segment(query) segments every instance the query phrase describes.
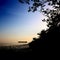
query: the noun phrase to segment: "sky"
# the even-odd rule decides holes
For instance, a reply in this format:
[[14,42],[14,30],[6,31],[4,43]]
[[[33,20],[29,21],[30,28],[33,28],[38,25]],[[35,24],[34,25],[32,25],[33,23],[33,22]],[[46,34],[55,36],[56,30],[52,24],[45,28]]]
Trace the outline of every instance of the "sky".
[[34,37],[37,37],[37,33],[39,33],[42,29],[46,29],[47,27],[46,28],[46,23],[42,22],[42,19],[46,18],[41,12],[37,12],[37,11],[33,13],[34,12],[28,12],[28,5],[26,4],[22,4],[17,0],[0,0],[0,44],[6,44],[4,43],[11,44],[18,44],[18,41],[27,41],[28,43],[31,42]]

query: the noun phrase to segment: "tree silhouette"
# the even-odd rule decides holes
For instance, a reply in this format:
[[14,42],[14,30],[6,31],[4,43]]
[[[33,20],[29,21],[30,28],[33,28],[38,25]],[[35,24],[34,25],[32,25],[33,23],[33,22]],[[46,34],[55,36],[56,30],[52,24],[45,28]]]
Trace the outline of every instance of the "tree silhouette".
[[[59,39],[60,41],[60,0],[27,0],[22,0],[22,3],[23,2],[29,1],[27,2],[30,4],[30,1],[34,2],[33,3],[32,6],[29,6],[29,8],[28,12],[32,11],[33,12],[37,11],[38,8],[41,7],[40,11],[44,13],[44,16],[45,14],[48,18],[49,19],[44,19],[41,21],[49,23],[46,25],[50,28],[46,30],[42,30],[41,33],[38,33],[39,37],[37,38],[33,38],[33,40],[30,44],[29,42],[29,45],[32,50],[37,52],[38,51],[39,52],[43,50],[44,50],[48,51],[46,50],[53,52],[51,51],[59,52],[60,43]],[[50,10],[51,9],[44,9],[45,5],[45,3],[47,3],[48,1],[48,5],[53,6],[54,9]],[[18,0],[20,1],[21,1],[21,0]],[[57,49],[57,50],[56,51],[56,49]]]

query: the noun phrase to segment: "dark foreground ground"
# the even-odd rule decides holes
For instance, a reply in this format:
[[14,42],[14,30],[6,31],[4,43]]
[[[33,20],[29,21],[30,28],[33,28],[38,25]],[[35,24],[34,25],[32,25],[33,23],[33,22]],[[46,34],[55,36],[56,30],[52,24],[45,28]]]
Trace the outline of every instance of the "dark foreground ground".
[[[46,59],[50,60],[48,59],[56,59],[57,58],[58,60],[59,54],[60,53],[55,54],[57,53],[53,51],[52,53],[49,49],[49,51],[47,50],[43,50],[45,49],[41,50],[42,49],[37,50],[32,50],[32,49],[28,47],[29,48],[18,49],[14,49],[3,47],[5,48],[0,48],[0,60],[16,60],[14,59],[19,60],[32,60],[36,59],[37,60]],[[53,54],[53,52],[54,52],[54,53]]]
[[31,56],[32,50],[29,48],[17,49],[10,49],[4,48],[0,48],[0,60],[7,59],[7,60],[11,59],[9,60],[14,59],[12,60],[17,59],[17,60],[20,59],[20,60],[27,59],[29,56],[29,58],[33,56]]
[[22,56],[27,56],[25,55],[31,52],[31,49],[27,48],[23,48],[25,49],[0,49],[0,56],[11,56],[9,55],[14,56],[19,56],[17,55]]

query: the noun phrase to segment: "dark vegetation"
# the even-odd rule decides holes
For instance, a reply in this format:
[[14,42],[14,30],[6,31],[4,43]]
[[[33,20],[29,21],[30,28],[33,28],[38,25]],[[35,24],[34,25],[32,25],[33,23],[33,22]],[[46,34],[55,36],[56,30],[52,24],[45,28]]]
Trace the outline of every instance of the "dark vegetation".
[[[43,12],[46,17],[47,15],[48,19],[43,19],[42,21],[47,23],[47,27],[50,27],[46,30],[42,30],[41,33],[38,33],[39,37],[37,38],[33,38],[33,40],[30,44],[29,42],[29,45],[33,52],[34,51],[39,53],[40,51],[40,53],[43,52],[41,53],[46,52],[55,53],[59,53],[60,41],[59,43],[60,37],[60,0],[18,0],[22,3],[23,1],[23,3],[27,3],[29,6],[28,12],[32,11],[33,12],[38,11],[39,6],[40,8],[40,12]],[[44,6],[45,8],[45,3],[48,3],[48,5],[53,7],[55,9],[48,9],[50,8],[45,9]],[[30,4],[31,4],[30,1],[34,2],[33,3],[31,7]]]
[[[36,56],[40,56],[37,58],[41,58],[42,55],[43,57],[43,55],[47,57],[52,56],[54,56],[54,58],[58,56],[57,55],[59,56],[60,48],[60,0],[18,0],[22,3],[27,3],[29,5],[29,9],[28,12],[32,11],[33,12],[37,11],[38,7],[41,7],[40,11],[44,13],[44,16],[45,14],[48,18],[49,19],[44,19],[41,21],[46,22],[47,22],[47,26],[50,27],[46,30],[42,30],[41,33],[38,33],[39,37],[37,38],[33,38],[33,41],[30,43],[29,44],[30,47],[28,48],[33,50],[32,51],[28,51],[27,54],[24,54],[28,56],[29,55],[30,56],[34,56],[35,59]],[[47,3],[48,1],[48,5],[52,6],[55,8],[51,10],[49,9],[44,9],[45,5],[43,4]],[[34,2],[33,3],[32,7],[31,5],[30,7],[30,1]],[[26,48],[26,50],[27,50],[27,49]],[[50,56],[50,54],[51,54],[51,55]]]

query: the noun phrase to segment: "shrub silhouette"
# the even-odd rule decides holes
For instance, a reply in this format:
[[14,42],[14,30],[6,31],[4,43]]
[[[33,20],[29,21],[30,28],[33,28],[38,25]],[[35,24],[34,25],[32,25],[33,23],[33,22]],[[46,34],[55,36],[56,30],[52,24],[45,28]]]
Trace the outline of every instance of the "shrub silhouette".
[[[41,33],[38,34],[39,35],[39,38],[36,39],[37,38],[33,39],[33,41],[31,43],[29,43],[29,45],[32,50],[35,51],[35,50],[39,52],[41,52],[41,50],[46,50],[47,51],[47,50],[50,50],[52,52],[52,51],[55,51],[55,53],[58,52],[60,46],[60,24],[59,23],[60,23],[60,21],[59,22],[55,22],[56,19],[60,20],[60,17],[59,16],[60,16],[60,14],[59,15],[56,15],[56,17],[54,19],[52,18],[52,20],[53,21],[50,27],[49,27],[49,29],[46,30],[46,31],[44,30],[41,31]],[[48,25],[50,25],[48,24]],[[58,24],[59,24],[59,25]],[[57,50],[56,50],[57,49]]]

